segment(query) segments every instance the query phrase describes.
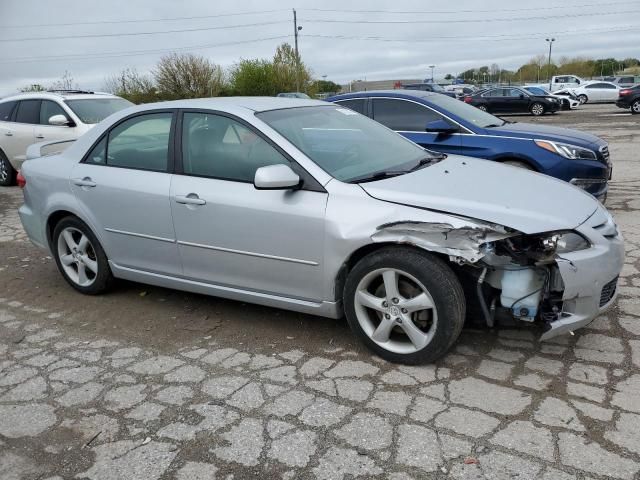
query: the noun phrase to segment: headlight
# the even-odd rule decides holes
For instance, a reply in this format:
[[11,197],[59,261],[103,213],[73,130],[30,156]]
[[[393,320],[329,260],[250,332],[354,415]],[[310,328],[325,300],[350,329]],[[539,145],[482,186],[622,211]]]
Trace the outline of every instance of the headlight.
[[542,241],[547,250],[552,250],[559,254],[578,251],[590,248],[590,242],[581,235],[575,232],[557,232],[546,235]]
[[592,150],[569,144],[562,143],[543,140],[535,140],[536,145],[547,150],[560,155],[568,159],[580,159],[597,160],[597,154]]

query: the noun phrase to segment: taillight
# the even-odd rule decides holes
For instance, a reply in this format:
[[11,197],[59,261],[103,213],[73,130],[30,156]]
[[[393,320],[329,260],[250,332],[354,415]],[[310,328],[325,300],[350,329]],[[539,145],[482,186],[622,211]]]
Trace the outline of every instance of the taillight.
[[630,89],[624,89],[619,92],[619,96],[621,96],[628,95],[632,93],[632,90]]
[[472,102],[472,98],[469,96],[465,96],[464,98],[464,102],[466,103],[470,103]]
[[22,175],[21,171],[19,171],[16,178],[18,186],[23,189],[26,185],[26,180],[24,176]]

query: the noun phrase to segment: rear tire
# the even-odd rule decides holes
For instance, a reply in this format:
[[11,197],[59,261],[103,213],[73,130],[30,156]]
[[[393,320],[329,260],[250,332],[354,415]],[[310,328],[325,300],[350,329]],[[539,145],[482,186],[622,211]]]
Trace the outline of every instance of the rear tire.
[[545,112],[545,108],[543,104],[538,102],[536,102],[531,105],[530,109],[530,113],[535,116],[540,116],[544,114]]
[[588,99],[587,95],[583,94],[582,94],[578,96],[578,100],[580,101],[580,104],[584,104],[588,103]]
[[1,150],[0,152],[0,186],[11,186],[15,185],[16,177],[16,172],[6,156]]
[[640,114],[640,99],[638,99],[634,101],[631,106],[631,113],[634,114]]
[[107,257],[98,240],[89,227],[77,217],[69,216],[59,221],[54,228],[51,245],[55,260],[59,270],[64,278],[73,288],[82,293],[90,295],[100,294],[106,291],[112,286],[114,279],[109,266]]
[[361,259],[349,273],[345,284],[343,300],[347,320],[353,332],[371,350],[387,361],[409,364],[419,364],[432,362],[442,357],[458,338],[464,323],[466,304],[464,294],[460,282],[450,267],[438,257],[409,247],[398,246],[381,249]]
[[488,110],[487,106],[483,105],[479,105],[477,108],[485,112],[486,112],[490,111]]

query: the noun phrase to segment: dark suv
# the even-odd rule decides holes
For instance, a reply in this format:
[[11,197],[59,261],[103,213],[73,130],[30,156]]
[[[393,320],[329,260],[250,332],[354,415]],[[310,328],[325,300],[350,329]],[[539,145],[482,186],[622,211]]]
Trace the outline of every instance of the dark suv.
[[497,87],[481,91],[473,95],[464,98],[465,103],[471,104],[482,110],[492,113],[530,113],[535,116],[542,115],[546,113],[556,113],[561,107],[561,101],[551,96],[538,95],[534,95],[524,89],[516,87]]
[[633,114],[640,114],[640,83],[630,88],[620,90],[618,100],[616,101],[616,105],[621,108],[630,109]]

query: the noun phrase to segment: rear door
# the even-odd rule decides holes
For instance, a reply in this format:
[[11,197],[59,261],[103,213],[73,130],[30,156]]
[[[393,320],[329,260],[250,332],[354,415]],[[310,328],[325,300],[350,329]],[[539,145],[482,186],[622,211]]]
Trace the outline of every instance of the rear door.
[[410,100],[393,98],[372,98],[372,105],[373,119],[393,130],[398,132],[415,143],[425,148],[445,153],[460,154],[460,137],[457,133],[449,134],[444,134],[426,131],[427,124],[432,121],[443,120],[455,128],[459,128],[459,126],[427,106]]
[[14,132],[12,117],[15,109],[18,103],[17,101],[9,101],[0,103],[0,147],[10,160],[11,156],[8,152],[12,148]]
[[4,134],[10,138],[5,144],[5,153],[15,168],[19,169],[26,156],[26,150],[29,145],[35,143],[34,132],[35,125],[39,122],[39,118],[40,100],[36,99],[20,100],[17,106],[14,110],[12,118],[13,122],[8,126]]
[[144,113],[129,117],[113,126],[73,170],[70,181],[71,188],[104,247],[110,260],[122,267],[178,276],[182,272],[175,239],[169,197],[173,165],[173,147],[172,136],[175,123],[173,111],[165,110]]
[[[34,133],[36,142],[67,140],[75,139],[79,136],[78,127],[74,124],[69,116],[63,108],[56,102],[52,100],[43,99],[40,106],[39,123],[35,126]],[[49,119],[55,115],[63,115],[71,123],[67,126],[50,125]]]

